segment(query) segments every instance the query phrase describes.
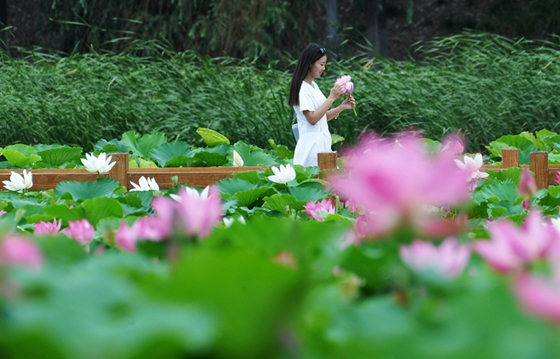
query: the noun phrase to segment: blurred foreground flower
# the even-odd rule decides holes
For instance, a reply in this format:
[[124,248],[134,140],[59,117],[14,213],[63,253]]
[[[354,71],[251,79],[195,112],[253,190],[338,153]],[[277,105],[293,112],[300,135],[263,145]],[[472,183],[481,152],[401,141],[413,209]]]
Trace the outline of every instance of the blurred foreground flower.
[[519,195],[523,198],[522,207],[523,209],[528,210],[530,209],[530,200],[536,195],[538,188],[534,177],[527,168],[523,168],[522,174],[517,188]]
[[86,218],[81,220],[73,221],[68,222],[68,227],[62,230],[68,237],[76,241],[82,245],[85,245],[89,243],[94,239],[95,235],[95,229]]
[[214,226],[221,221],[222,213],[222,206],[218,188],[215,185],[207,188],[199,194],[195,189],[182,188],[174,198],[175,200],[165,197],[158,197],[153,200],[152,205],[156,212],[156,216],[169,225],[173,232],[191,237],[195,236],[199,239],[206,237],[212,230]]
[[55,235],[59,233],[61,227],[62,221],[63,220],[61,220],[57,222],[56,218],[51,222],[47,222],[41,221],[35,225],[34,234],[34,235],[38,236],[43,235]]
[[86,154],[86,158],[84,160],[82,157],[81,161],[86,168],[86,170],[92,173],[96,173],[101,174],[109,172],[117,162],[111,162],[112,156],[107,157],[107,153],[101,152],[97,158],[91,153]]
[[560,267],[559,263],[553,263],[553,273],[548,276],[541,274],[535,274],[523,273],[515,280],[514,287],[514,291],[517,297],[526,311],[538,317],[544,318],[556,323],[560,323]]
[[12,191],[16,191],[21,192],[24,190],[29,189],[33,186],[32,173],[25,170],[23,170],[23,176],[17,173],[12,171],[9,181],[3,181],[5,188]]
[[139,179],[139,184],[133,183],[135,182],[130,182],[134,188],[129,191],[135,191],[157,191],[159,190],[159,186],[156,181],[155,178],[153,178],[141,176]]
[[432,207],[448,207],[466,203],[470,198],[465,172],[457,171],[454,161],[455,154],[449,150],[443,150],[435,154],[428,152],[425,144],[420,137],[409,134],[405,134],[396,139],[382,139],[373,136],[361,141],[357,148],[347,156],[346,173],[336,174],[330,178],[331,186],[341,197],[351,201],[362,213],[356,224],[358,232],[363,236],[380,237],[403,225],[418,229],[425,223],[441,216],[425,209]]
[[313,218],[319,221],[324,221],[327,215],[336,213],[336,209],[333,197],[328,199],[324,199],[318,202],[309,202],[304,205],[304,209],[306,213],[307,213]]
[[419,240],[415,240],[411,245],[407,246],[402,245],[399,250],[399,254],[404,264],[412,270],[421,274],[432,273],[447,279],[451,279],[460,275],[464,270],[470,259],[470,248],[466,245],[459,244],[456,238],[452,237],[447,237],[438,248],[433,243]]
[[0,266],[12,266],[33,269],[38,269],[42,267],[44,260],[42,252],[32,240],[16,235],[8,235],[1,240],[0,241]]
[[242,167],[244,164],[244,162],[242,158],[237,151],[233,150],[233,166],[236,167]]
[[285,184],[293,181],[296,177],[295,169],[289,164],[285,165],[280,165],[279,168],[274,166],[271,168],[275,175],[268,176],[268,179],[273,182],[280,184]]
[[478,252],[497,272],[507,273],[518,270],[530,262],[540,259],[550,254],[550,250],[557,247],[560,243],[560,234],[550,222],[543,220],[542,214],[538,211],[533,211],[527,215],[523,224],[519,227],[509,220],[505,219],[501,219],[491,223],[488,226],[488,231],[490,235],[490,240],[477,240],[473,245],[475,251]]

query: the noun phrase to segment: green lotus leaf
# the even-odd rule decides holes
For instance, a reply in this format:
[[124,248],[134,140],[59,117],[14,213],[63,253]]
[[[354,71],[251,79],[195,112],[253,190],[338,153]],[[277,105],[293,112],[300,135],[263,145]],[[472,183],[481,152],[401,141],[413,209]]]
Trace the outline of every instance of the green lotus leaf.
[[221,193],[226,193],[232,196],[233,195],[238,192],[248,190],[256,187],[256,185],[252,183],[242,179],[236,178],[227,178],[216,182],[219,188]]
[[309,183],[300,184],[299,186],[295,187],[288,187],[288,192],[299,201],[308,202],[316,202],[329,196],[331,194],[323,186],[318,183],[309,182]]
[[[277,165],[281,163],[279,158],[268,153],[258,147],[249,145],[239,140],[233,147],[243,160],[245,166],[256,166],[263,165],[268,166]],[[230,157],[230,163],[232,158]]]
[[207,167],[216,167],[221,166],[227,163],[228,161],[227,157],[226,156],[216,152],[204,151],[200,151],[195,153],[194,157],[204,162]]
[[102,139],[101,138],[94,146],[94,150],[101,152],[110,153],[128,153],[129,151],[128,147],[121,141],[117,140],[118,139],[113,139],[109,141]]
[[41,161],[41,156],[37,154],[37,151],[31,146],[26,145],[22,144],[16,144],[7,146],[3,149],[2,154],[10,164],[16,167],[24,167],[29,166],[37,162]]
[[82,204],[84,208],[86,217],[91,224],[95,226],[101,219],[114,217],[118,218],[122,218],[124,216],[124,212],[123,208],[118,200],[113,198],[103,197],[96,197],[96,198],[84,200]]
[[142,136],[138,135],[133,131],[127,131],[122,136],[122,141],[127,147],[131,151],[135,154],[150,160],[152,151],[159,146],[167,142],[167,140],[164,134],[160,132],[158,132],[151,134],[146,134]]
[[245,172],[240,172],[234,173],[232,174],[233,178],[241,179],[249,182],[253,184],[266,183],[268,182],[263,179],[263,178],[262,174],[258,171],[249,171]]
[[230,198],[237,200],[237,205],[241,207],[243,206],[250,207],[254,206],[256,202],[267,194],[274,191],[273,187],[264,186],[237,192]]
[[290,210],[294,210],[299,211],[303,210],[304,202],[301,202],[293,196],[289,194],[274,194],[273,196],[264,198],[264,203],[263,207],[283,213],[287,213]]
[[220,145],[226,144],[230,144],[230,142],[228,138],[221,134],[216,131],[206,128],[198,128],[196,132],[199,134],[208,147],[214,147]]
[[[72,208],[66,205],[60,204],[50,205],[44,207],[45,217],[41,218],[33,218],[33,222],[46,221],[51,221],[55,218],[62,221],[63,226],[67,225],[68,221],[74,221],[79,220],[85,218],[85,213],[83,207],[79,206],[75,206]],[[27,219],[30,221],[30,218]]]
[[486,148],[491,152],[492,156],[497,158],[501,158],[501,150],[505,148],[516,148],[520,150],[519,164],[529,164],[531,152],[538,152],[543,150],[537,148],[532,141],[521,135],[505,135],[490,143]]
[[37,150],[38,155],[41,156],[41,164],[52,167],[59,167],[64,164],[71,161],[78,160],[82,155],[82,147],[75,147],[56,145],[38,145],[33,147]]
[[[156,161],[160,167],[180,167],[176,165],[168,165],[168,162],[174,160],[174,162],[187,161],[187,157],[193,157],[190,155],[192,151],[190,145],[185,142],[179,141],[175,141],[177,142],[165,143],[153,149],[150,159]],[[177,159],[178,156],[181,159]]]
[[294,155],[294,152],[290,150],[287,146],[283,145],[277,145],[273,139],[269,139],[268,142],[269,144],[273,149],[276,153],[277,156],[282,160],[288,159],[292,159]]
[[103,196],[111,196],[116,189],[120,186],[119,182],[110,178],[99,178],[95,181],[79,182],[74,180],[70,181],[63,181],[58,183],[55,189],[56,198],[61,198],[66,193],[70,193],[72,197],[75,201],[86,199],[90,199]]

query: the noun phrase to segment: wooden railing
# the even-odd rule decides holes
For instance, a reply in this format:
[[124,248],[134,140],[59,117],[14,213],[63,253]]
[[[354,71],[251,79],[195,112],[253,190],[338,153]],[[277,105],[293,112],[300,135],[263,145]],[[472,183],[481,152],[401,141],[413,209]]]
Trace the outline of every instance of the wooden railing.
[[[112,154],[113,159],[116,163],[109,173],[100,176],[112,178],[118,181],[128,189],[132,188],[131,182],[138,183],[141,176],[154,178],[161,189],[167,189],[173,187],[176,183],[190,186],[203,188],[220,180],[231,177],[234,173],[267,169],[269,166],[237,167],[200,167],[178,168],[129,168],[129,154],[123,153],[121,154]],[[534,152],[530,154],[530,165],[519,165],[519,149],[502,149],[502,163],[498,165],[484,165],[482,170],[500,170],[515,167],[528,167],[534,174],[538,188],[546,188],[552,184],[556,184],[556,175],[560,169],[560,165],[548,165],[548,152]],[[93,181],[99,176],[83,169],[33,169],[33,190],[40,190],[54,189],[59,182],[73,180],[81,182]],[[318,164],[321,172],[337,169],[337,152],[332,152],[318,153]],[[12,170],[0,170],[0,181],[9,180]],[[21,169],[14,172],[21,173]]]

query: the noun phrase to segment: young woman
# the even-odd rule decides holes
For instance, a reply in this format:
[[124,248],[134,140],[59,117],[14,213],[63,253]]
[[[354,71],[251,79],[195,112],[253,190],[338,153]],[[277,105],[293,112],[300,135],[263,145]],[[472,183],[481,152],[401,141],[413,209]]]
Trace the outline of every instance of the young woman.
[[294,159],[294,164],[309,166],[318,166],[317,153],[322,152],[331,152],[331,137],[327,122],[337,117],[343,110],[351,109],[355,102],[353,97],[349,96],[337,107],[330,109],[335,100],[342,96],[344,89],[343,85],[336,85],[331,88],[329,96],[325,97],[313,80],[321,76],[324,71],[327,60],[327,51],[316,44],[310,44],[302,51],[292,78],[289,97],[289,105],[294,108],[297,118],[299,137],[295,150]]

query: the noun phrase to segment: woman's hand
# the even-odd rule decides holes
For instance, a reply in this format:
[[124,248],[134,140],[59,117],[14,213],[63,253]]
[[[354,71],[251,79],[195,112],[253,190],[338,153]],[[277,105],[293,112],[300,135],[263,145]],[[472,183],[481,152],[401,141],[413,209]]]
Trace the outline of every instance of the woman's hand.
[[334,102],[336,100],[342,96],[343,96],[344,90],[344,85],[340,84],[336,84],[330,89],[329,99]]
[[356,103],[354,98],[350,95],[341,103],[340,107],[343,109],[350,109],[354,108]]

